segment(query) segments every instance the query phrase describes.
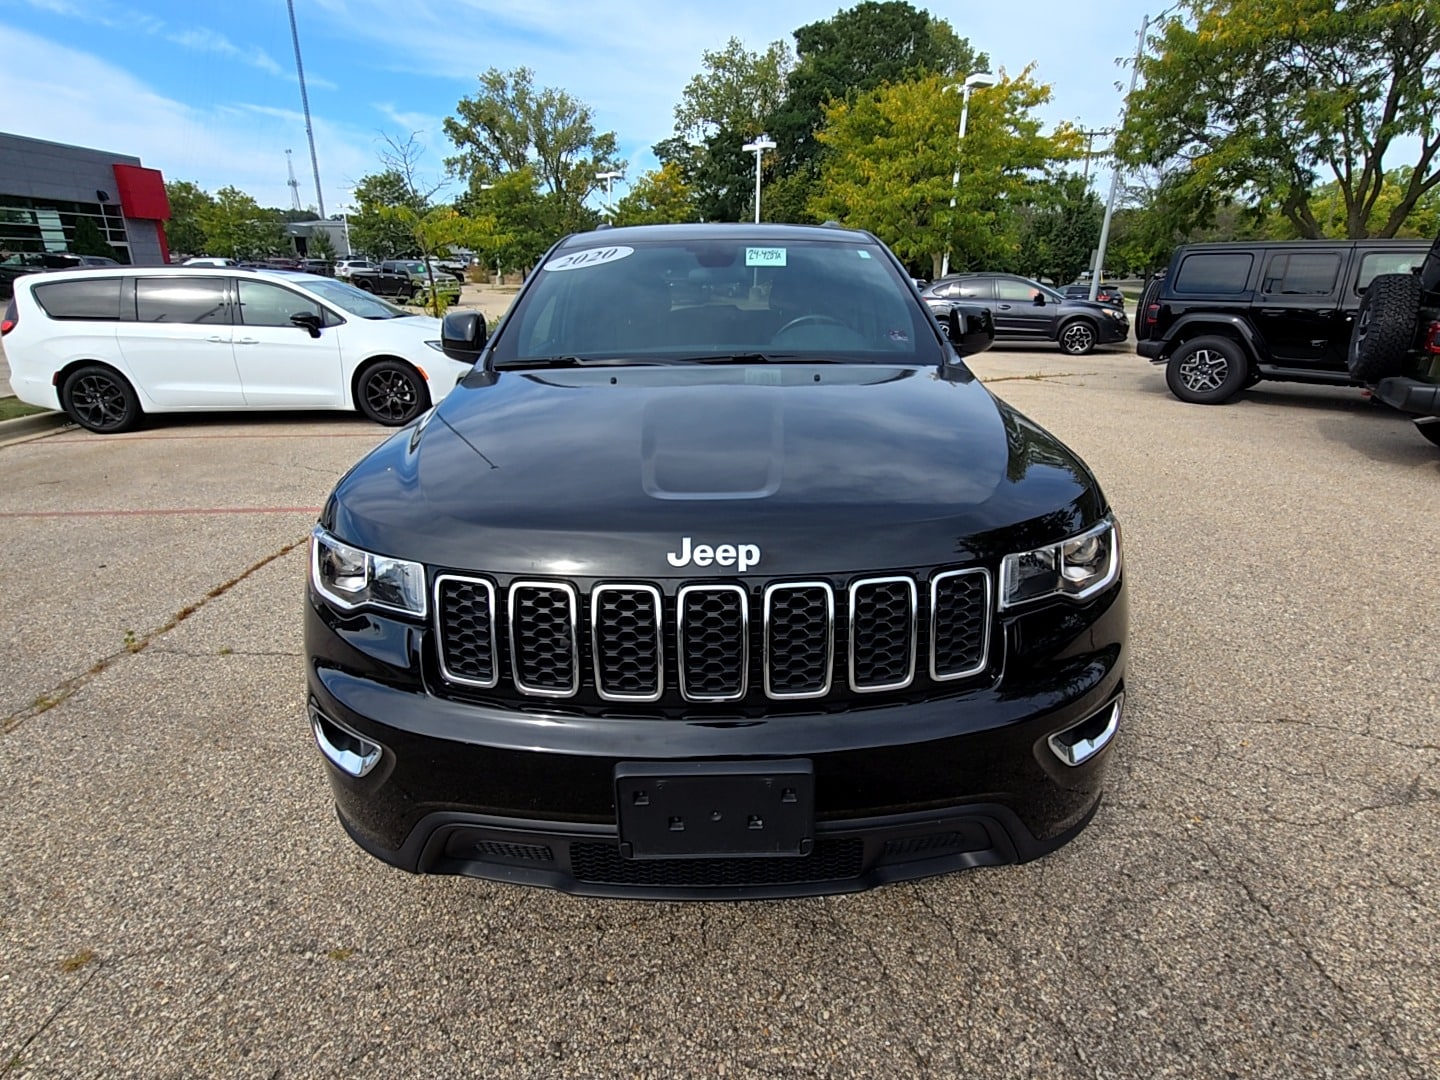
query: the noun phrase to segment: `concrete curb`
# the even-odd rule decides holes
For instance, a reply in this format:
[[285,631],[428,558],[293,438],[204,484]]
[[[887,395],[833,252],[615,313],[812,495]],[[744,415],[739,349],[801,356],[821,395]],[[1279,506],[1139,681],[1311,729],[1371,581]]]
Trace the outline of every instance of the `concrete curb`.
[[48,411],[7,420],[0,421],[0,446],[27,439],[57,432],[73,425],[64,412]]

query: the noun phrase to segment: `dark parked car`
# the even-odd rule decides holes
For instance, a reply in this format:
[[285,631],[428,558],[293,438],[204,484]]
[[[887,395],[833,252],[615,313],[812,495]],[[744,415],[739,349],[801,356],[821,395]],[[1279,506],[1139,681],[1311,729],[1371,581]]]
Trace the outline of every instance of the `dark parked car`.
[[1055,341],[1070,355],[1086,355],[1098,345],[1127,341],[1130,324],[1124,312],[1111,305],[1070,298],[1049,287],[1023,277],[998,273],[974,273],[949,276],[932,283],[921,291],[923,299],[937,315],[943,315],[952,302],[983,305],[993,313],[997,340],[1024,342]]
[[[1393,373],[1362,367],[1352,372],[1347,360],[1356,318],[1372,281],[1381,276],[1409,278],[1421,268],[1432,245],[1423,238],[1210,243],[1182,246],[1174,254],[1167,270],[1148,285],[1137,312],[1137,352],[1155,364],[1165,364],[1167,385],[1175,396],[1190,403],[1219,404],[1261,380],[1361,386]],[[1403,336],[1408,344],[1420,332],[1414,323],[1419,294],[1412,297]]]
[[64,252],[39,252],[35,253],[13,253],[0,260],[0,298],[7,298],[13,295],[13,282],[20,276],[49,270],[74,269],[87,267],[122,266],[116,259],[102,256],[80,255]]
[[[345,829],[373,856],[412,872],[457,873],[597,895],[732,898],[846,891],[969,867],[1031,860],[1067,842],[1095,812],[1122,711],[1128,625],[1118,526],[1097,482],[1072,451],[986,390],[961,359],[992,340],[988,311],[952,304],[942,324],[925,310],[898,260],[871,234],[835,228],[728,224],[618,228],[567,237],[542,258],[491,337],[479,313],[455,312],[443,322],[443,351],[478,361],[441,405],[362,459],[330,493],[313,536],[305,620],[309,718]],[[671,286],[697,270],[751,281],[742,296],[676,307]]]
[[[1117,286],[1102,284],[1097,287],[1096,301],[1124,309],[1125,303],[1123,294]],[[1065,297],[1073,299],[1089,299],[1090,291],[1090,284],[1086,282],[1075,282],[1065,286],[1060,290]]]

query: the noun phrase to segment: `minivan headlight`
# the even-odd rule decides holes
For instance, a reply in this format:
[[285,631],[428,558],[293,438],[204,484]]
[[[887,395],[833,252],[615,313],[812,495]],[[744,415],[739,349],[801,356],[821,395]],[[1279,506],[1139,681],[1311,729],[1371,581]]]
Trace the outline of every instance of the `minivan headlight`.
[[349,609],[369,606],[423,618],[428,610],[424,567],[419,563],[370,553],[342,542],[317,525],[312,533],[311,556],[311,579],[316,591],[338,607]]
[[1002,610],[1033,601],[1058,596],[1078,601],[1088,599],[1114,582],[1120,573],[1122,556],[1119,529],[1113,518],[1107,518],[1098,525],[1072,538],[1038,549],[1006,555],[1002,561],[1001,573],[1000,606]]

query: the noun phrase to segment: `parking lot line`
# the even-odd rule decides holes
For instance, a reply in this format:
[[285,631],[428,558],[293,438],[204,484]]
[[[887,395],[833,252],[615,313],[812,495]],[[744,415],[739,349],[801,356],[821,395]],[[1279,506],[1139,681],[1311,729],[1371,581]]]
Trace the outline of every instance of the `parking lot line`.
[[127,517],[203,515],[235,515],[303,513],[317,516],[322,506],[290,506],[286,507],[236,507],[125,509],[63,510],[42,511],[0,511],[0,519],[111,517]]

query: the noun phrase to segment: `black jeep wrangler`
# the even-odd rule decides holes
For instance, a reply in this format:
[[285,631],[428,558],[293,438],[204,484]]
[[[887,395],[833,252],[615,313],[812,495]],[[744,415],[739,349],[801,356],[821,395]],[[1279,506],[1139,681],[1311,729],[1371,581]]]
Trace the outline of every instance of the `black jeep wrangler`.
[[1423,387],[1376,386],[1378,396],[1412,412],[1435,408],[1430,359],[1422,344],[1440,285],[1440,241],[1371,239],[1367,240],[1211,243],[1183,246],[1176,251],[1166,272],[1151,281],[1142,298],[1136,323],[1137,353],[1166,367],[1167,384],[1176,397],[1192,403],[1219,404],[1262,379],[1342,385],[1371,385],[1406,376]]

